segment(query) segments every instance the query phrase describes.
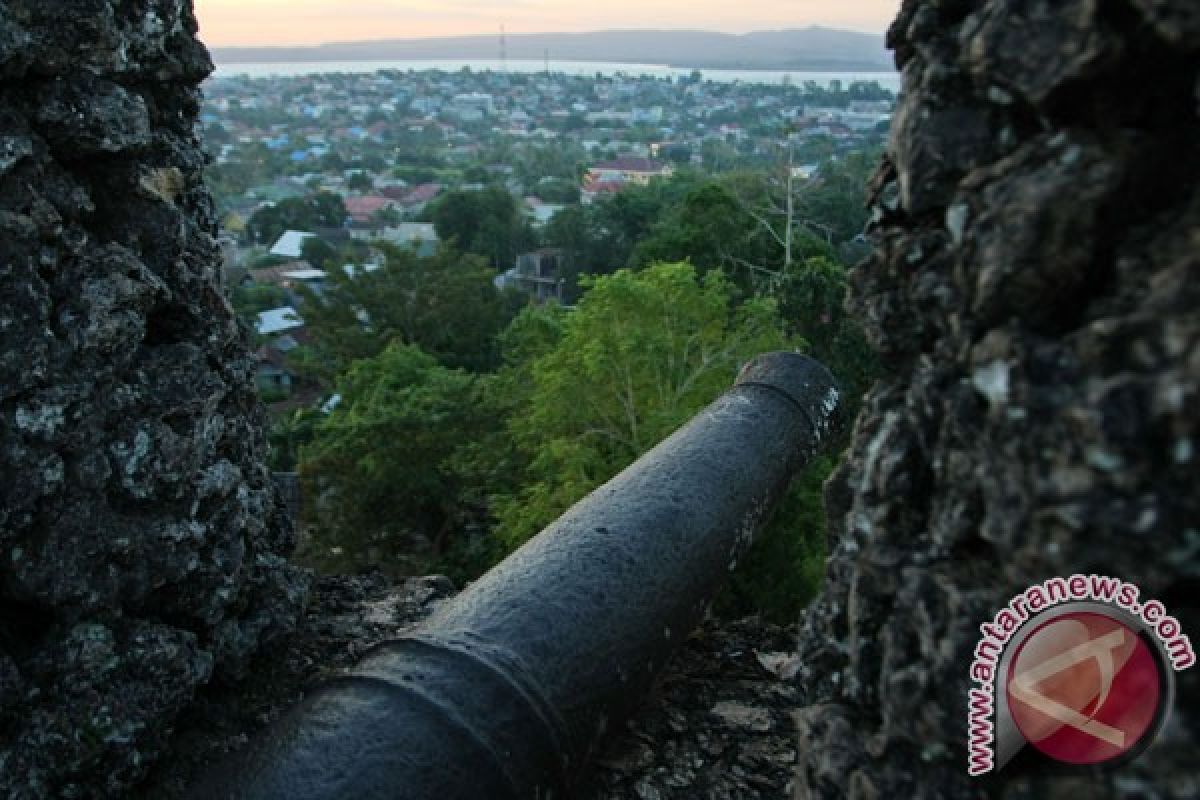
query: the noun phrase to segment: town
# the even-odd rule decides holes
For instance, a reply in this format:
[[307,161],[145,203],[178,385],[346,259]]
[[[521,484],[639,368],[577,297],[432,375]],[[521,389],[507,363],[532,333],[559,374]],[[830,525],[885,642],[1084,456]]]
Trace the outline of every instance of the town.
[[[307,342],[303,307],[307,291],[320,295],[338,268],[347,276],[376,269],[383,263],[382,243],[432,258],[441,243],[434,212],[438,204],[474,192],[516,217],[503,223],[517,231],[499,244],[464,242],[484,220],[464,218],[457,248],[488,256],[497,288],[518,291],[539,301],[574,299],[574,279],[579,272],[609,272],[624,265],[627,247],[596,247],[589,253],[572,253],[562,234],[580,214],[592,213],[623,191],[670,181],[686,186],[714,176],[785,171],[789,182],[816,183],[823,167],[880,149],[896,98],[876,83],[774,84],[708,82],[700,71],[675,79],[623,74],[586,76],[464,71],[420,71],[307,75],[291,77],[221,77],[208,81],[200,124],[214,161],[208,173],[221,218],[228,286],[239,295],[238,307],[259,338],[260,390],[280,415],[322,400],[321,386],[297,376],[286,355]],[[849,206],[860,206],[861,186],[856,185]]]
[[[217,78],[208,82],[200,119],[221,233],[225,292],[253,341],[257,390],[269,416],[270,462],[303,530],[299,559],[323,571],[383,566],[396,575],[438,570],[458,581],[471,581],[717,396],[745,361],[761,351],[788,350],[810,353],[838,374],[850,416],[879,369],[858,319],[845,307],[849,268],[869,254],[866,189],[877,169],[896,98],[878,84],[717,82],[696,71],[669,78],[615,74],[528,73],[460,70]],[[822,461],[794,487],[794,508],[759,545],[761,564],[734,581],[728,606],[785,617],[812,595],[824,551],[815,526],[789,524],[819,508],[819,487],[832,464]]]

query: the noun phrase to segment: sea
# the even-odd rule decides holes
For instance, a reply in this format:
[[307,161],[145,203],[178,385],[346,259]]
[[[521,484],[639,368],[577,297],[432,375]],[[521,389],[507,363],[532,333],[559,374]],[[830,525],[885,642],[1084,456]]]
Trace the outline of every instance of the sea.
[[[467,68],[474,72],[494,72],[537,73],[546,71],[581,76],[600,74],[605,75],[650,76],[658,78],[674,78],[691,75],[695,68],[648,64],[607,62],[514,60],[503,63],[497,60],[474,60],[336,61],[304,62],[218,63],[213,78],[218,80],[240,76],[257,77],[311,75],[333,73],[371,73],[382,70],[407,71],[437,70],[455,72]],[[794,85],[802,85],[809,81],[826,88],[834,81],[840,81],[843,86],[855,81],[874,81],[890,91],[900,92],[901,76],[898,72],[828,72],[764,70],[699,69],[705,80],[726,83],[736,82],[773,85],[789,82]]]

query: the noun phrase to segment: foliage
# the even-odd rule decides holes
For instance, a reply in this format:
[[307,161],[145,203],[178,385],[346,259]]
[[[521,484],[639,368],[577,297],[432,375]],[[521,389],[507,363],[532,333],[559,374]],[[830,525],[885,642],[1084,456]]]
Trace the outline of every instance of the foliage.
[[861,397],[878,373],[879,367],[876,355],[868,342],[859,322],[848,313],[845,306],[848,287],[845,268],[827,257],[808,258],[787,273],[775,292],[790,330],[802,336],[809,342],[811,355],[821,361],[833,372],[842,388],[843,404],[842,412],[848,420],[857,416]]
[[764,261],[762,244],[756,240],[758,231],[753,219],[743,211],[737,199],[728,189],[716,182],[707,182],[689,191],[680,203],[664,212],[634,249],[630,261],[636,266],[658,261],[685,259],[704,270],[728,266],[730,276],[737,276],[733,258],[759,263]]
[[597,252],[606,256],[608,271],[629,265],[636,246],[651,230],[666,210],[680,201],[692,187],[703,179],[688,171],[679,171],[667,180],[652,180],[647,186],[628,186],[616,194],[599,198],[590,210],[594,217],[593,229],[597,235]]
[[423,549],[414,542],[425,541],[434,557],[447,551],[452,531],[464,520],[454,455],[465,443],[476,439],[489,422],[478,400],[478,381],[469,373],[440,366],[435,358],[410,345],[394,343],[375,356],[358,360],[336,384],[341,403],[315,426],[313,441],[301,447],[300,471],[309,497],[317,498],[310,522],[315,525],[314,544],[318,550],[340,548],[355,560],[403,559],[408,551]]
[[318,425],[326,416],[316,409],[297,409],[288,415],[275,420],[269,431],[270,453],[270,466],[273,471],[282,472],[292,472],[298,468],[301,449],[314,439]]
[[876,150],[852,152],[838,159],[825,162],[817,173],[817,178],[800,197],[800,214],[808,219],[819,220],[830,230],[833,241],[847,241],[862,233],[867,221],[867,212],[865,204],[865,188],[879,161],[880,151]]
[[371,191],[374,187],[373,182],[369,174],[363,171],[358,171],[352,173],[346,180],[346,186],[348,190],[363,192]]
[[466,444],[458,454],[458,467],[465,479],[463,485],[471,503],[486,507],[494,495],[514,495],[523,485],[529,465],[529,458],[510,431],[507,423],[526,414],[534,391],[533,368],[537,360],[553,350],[561,340],[568,312],[557,304],[531,305],[524,307],[498,338],[503,363],[496,372],[481,377],[480,403],[485,414],[498,423],[474,441]]
[[719,271],[699,278],[691,264],[655,264],[640,272],[625,271],[584,281],[588,289],[576,310],[563,318],[561,338],[531,365],[532,387],[525,410],[510,419],[511,434],[530,460],[527,486],[517,494],[498,499],[499,534],[511,545],[519,544],[583,496],[637,458],[727,388],[739,365],[757,353],[788,347],[773,301],[757,298],[740,305],[734,303],[730,284]]
[[313,231],[318,228],[341,228],[346,218],[345,205],[340,196],[326,192],[320,192],[306,197],[285,199],[273,205],[265,206],[254,213],[247,222],[247,232],[254,242],[267,245],[273,244],[286,230]]
[[336,266],[339,260],[337,249],[320,237],[315,236],[304,240],[301,249],[302,258],[314,267],[322,269],[330,269]]
[[579,204],[581,192],[577,181],[570,181],[563,179],[542,179],[529,189],[530,191],[544,202],[552,204]]
[[486,257],[494,268],[506,268],[514,263],[518,254],[532,247],[536,240],[514,197],[501,187],[489,186],[479,191],[457,191],[446,193],[432,206],[432,219],[441,240],[455,243],[461,250]]
[[358,359],[374,357],[393,341],[416,345],[446,366],[485,371],[498,365],[498,353],[495,337],[515,314],[515,300],[494,288],[492,271],[478,256],[462,255],[446,247],[425,259],[406,249],[380,244],[387,256],[384,266],[371,272],[361,268],[350,275],[341,269],[333,270],[324,294],[306,293],[304,316],[314,342],[297,359],[302,370],[328,384]]
[[281,287],[270,285],[256,285],[249,286],[238,286],[233,290],[232,303],[236,313],[243,319],[252,319],[257,313],[282,306],[286,301],[286,293]]
[[821,586],[826,555],[824,539],[825,515],[822,490],[824,482],[832,472],[835,462],[832,456],[826,455],[816,459],[804,472],[797,476],[781,500],[774,515],[744,557],[714,606],[716,612],[729,618],[758,613],[779,624],[792,623]]

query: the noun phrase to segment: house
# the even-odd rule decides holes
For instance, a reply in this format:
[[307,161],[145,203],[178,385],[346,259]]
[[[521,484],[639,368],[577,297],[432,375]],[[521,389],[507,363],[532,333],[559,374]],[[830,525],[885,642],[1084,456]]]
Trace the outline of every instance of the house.
[[368,223],[374,215],[386,209],[393,208],[397,201],[386,196],[377,195],[365,196],[347,197],[344,201],[347,213],[354,223]]
[[256,374],[256,381],[260,392],[285,393],[289,392],[294,380],[292,373],[286,367],[286,352],[273,346],[265,345],[256,350],[255,356],[258,363]]
[[[257,363],[256,382],[261,393],[269,393],[277,397],[295,397],[297,386],[298,380],[287,364],[287,356],[302,345],[311,343],[311,338],[306,330],[301,328],[275,335],[259,347],[255,353]],[[307,402],[311,404],[311,398],[307,398]],[[309,395],[313,387],[309,387]]]
[[513,288],[526,293],[541,304],[553,299],[561,303],[563,299],[563,292],[565,280],[563,275],[564,255],[562,249],[547,248],[519,255],[513,268],[496,277],[494,284],[499,289]]
[[[297,269],[288,270],[282,273],[284,281],[284,287],[290,290],[303,285],[319,296],[325,291],[328,276],[325,271],[309,267],[302,267]],[[294,292],[289,292],[289,296],[300,300],[304,295],[297,296]]]
[[256,333],[265,339],[256,352],[257,362],[256,381],[260,391],[286,395],[290,393],[295,378],[285,364],[286,355],[308,339],[303,320],[292,306],[284,306],[257,314]]
[[429,257],[435,254],[440,241],[434,225],[430,223],[403,223],[397,226],[384,229],[379,238],[402,247],[412,249],[419,257]]
[[275,266],[251,270],[247,276],[254,284],[276,286],[285,290],[288,303],[299,304],[303,298],[294,290],[304,285],[319,295],[326,288],[327,275],[324,271],[313,268],[307,261],[295,261]]
[[447,111],[463,122],[477,122],[495,113],[494,99],[492,95],[478,92],[457,94],[453,99]]
[[304,327],[305,323],[296,310],[290,306],[284,306],[279,308],[271,309],[257,314],[256,333],[261,336],[273,336],[283,333],[297,330]]
[[280,236],[269,251],[270,255],[284,258],[297,259],[301,258],[303,254],[303,246],[305,241],[311,238],[315,238],[315,234],[307,232],[288,230]]
[[546,203],[536,197],[525,197],[526,213],[532,217],[534,226],[540,228],[545,226],[554,216],[565,208],[566,205]]
[[815,164],[803,164],[805,165],[794,166],[790,169],[792,177],[808,181],[813,179],[819,171],[819,165]]
[[587,173],[587,182],[600,183],[608,183],[612,182],[645,185],[655,178],[668,177],[674,172],[670,165],[647,158],[633,157],[626,157],[595,164]]
[[439,184],[433,183],[425,183],[414,188],[398,202],[398,206],[408,214],[417,214],[424,210],[432,200],[436,198],[442,191],[443,187]]
[[626,183],[619,181],[587,180],[581,190],[581,203],[584,205],[591,205],[599,196],[615,194],[625,187]]

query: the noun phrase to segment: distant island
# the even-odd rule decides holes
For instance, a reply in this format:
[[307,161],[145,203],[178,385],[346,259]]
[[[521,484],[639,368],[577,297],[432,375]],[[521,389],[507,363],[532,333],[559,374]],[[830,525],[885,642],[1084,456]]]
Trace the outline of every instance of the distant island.
[[[514,60],[543,60],[660,64],[674,67],[708,69],[752,69],[855,72],[888,71],[895,69],[890,54],[885,50],[883,36],[818,27],[800,29],[757,32],[742,35],[700,31],[662,30],[628,30],[573,33],[509,34],[506,41],[507,58]],[[351,42],[295,47],[216,47],[211,50],[217,64],[291,62],[480,59],[500,59],[499,35]]]

